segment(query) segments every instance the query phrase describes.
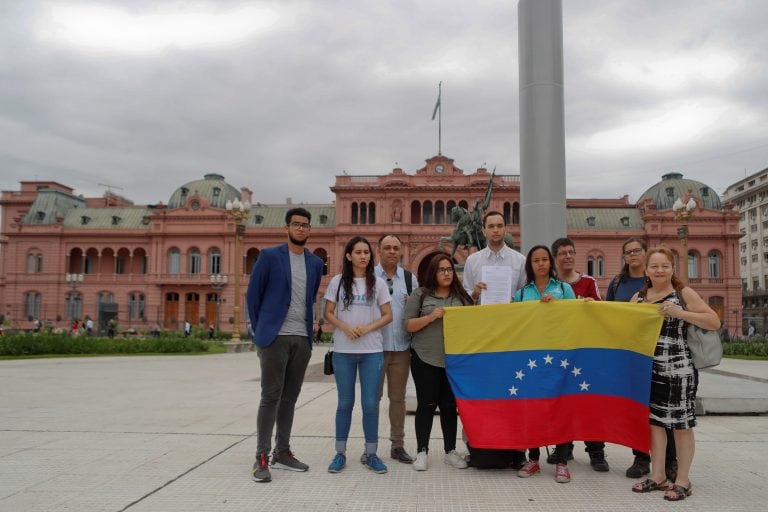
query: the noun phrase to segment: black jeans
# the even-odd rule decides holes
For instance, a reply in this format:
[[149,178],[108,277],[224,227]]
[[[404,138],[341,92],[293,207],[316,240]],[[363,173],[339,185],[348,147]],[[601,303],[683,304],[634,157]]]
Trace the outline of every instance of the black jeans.
[[278,336],[271,346],[258,348],[261,372],[261,398],[257,415],[257,453],[269,454],[273,429],[277,424],[275,450],[280,453],[290,449],[290,438],[296,402],[302,386],[305,374],[311,355],[309,341],[306,336]]
[[431,431],[435,410],[439,407],[440,420],[444,441],[444,449],[446,453],[455,449],[456,445],[458,419],[456,401],[448,381],[445,368],[433,366],[421,360],[415,351],[411,349],[411,370],[417,394],[417,408],[415,416],[415,426],[418,452],[428,450]]
[[[571,443],[560,443],[562,444],[557,444],[554,453],[555,464],[567,464],[567,457],[571,447]],[[528,456],[530,460],[539,460],[540,456],[540,448],[536,447],[537,448],[529,448],[528,452]]]

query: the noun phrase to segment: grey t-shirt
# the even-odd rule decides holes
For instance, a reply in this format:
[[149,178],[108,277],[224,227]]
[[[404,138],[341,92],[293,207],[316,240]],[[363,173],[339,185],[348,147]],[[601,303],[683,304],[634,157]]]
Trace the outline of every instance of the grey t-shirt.
[[308,336],[306,321],[306,293],[307,282],[305,257],[304,253],[298,254],[289,251],[289,255],[291,270],[291,301],[289,309],[285,319],[279,331],[278,335],[291,335]]
[[[429,365],[445,368],[445,356],[443,330],[443,319],[441,318],[425,326],[422,330],[412,333],[411,347],[415,350],[420,359]],[[417,288],[410,296],[405,306],[403,326],[411,319],[429,315],[437,308],[463,305],[461,299],[457,296],[450,296],[442,299],[430,293],[424,288]],[[428,293],[424,297],[423,304],[419,312],[419,304],[423,293]]]

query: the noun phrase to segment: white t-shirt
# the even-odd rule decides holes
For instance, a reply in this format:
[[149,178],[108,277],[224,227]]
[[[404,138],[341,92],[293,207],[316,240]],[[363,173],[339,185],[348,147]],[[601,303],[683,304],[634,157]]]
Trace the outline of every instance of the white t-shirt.
[[[353,299],[348,309],[344,308],[344,301],[345,293],[343,289],[339,290],[335,313],[336,318],[349,325],[356,326],[370,324],[381,318],[380,306],[392,301],[386,283],[383,279],[376,277],[376,288],[373,300],[370,304],[367,300],[365,277],[354,278],[353,291]],[[336,328],[333,333],[334,350],[340,353],[374,353],[383,351],[383,337],[380,329],[370,332],[355,340],[350,340],[342,329]],[[341,282],[341,275],[336,275],[328,285],[324,298],[334,304],[337,300],[337,291]]]

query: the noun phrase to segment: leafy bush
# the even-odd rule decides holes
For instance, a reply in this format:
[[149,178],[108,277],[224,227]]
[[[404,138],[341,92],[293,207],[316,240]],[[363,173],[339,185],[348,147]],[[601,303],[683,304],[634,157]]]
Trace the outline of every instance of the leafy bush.
[[194,338],[174,337],[123,339],[83,336],[73,337],[67,334],[39,333],[18,333],[0,337],[0,356],[14,356],[64,354],[99,354],[172,353],[209,352],[211,344],[203,340]]
[[768,358],[768,340],[765,338],[756,338],[748,339],[744,338],[742,339],[734,340],[729,342],[723,343],[723,351],[725,356],[750,356],[758,358]]

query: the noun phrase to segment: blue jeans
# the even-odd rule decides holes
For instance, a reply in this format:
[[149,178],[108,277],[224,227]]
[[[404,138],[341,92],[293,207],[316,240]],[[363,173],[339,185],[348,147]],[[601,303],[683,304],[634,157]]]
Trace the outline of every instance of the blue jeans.
[[383,373],[383,352],[360,354],[341,353],[333,351],[333,364],[338,396],[338,404],[336,414],[336,452],[345,452],[351,424],[352,413],[355,401],[355,388],[357,372],[359,368],[361,390],[362,420],[367,454],[375,454],[377,450],[379,417],[379,388]]

